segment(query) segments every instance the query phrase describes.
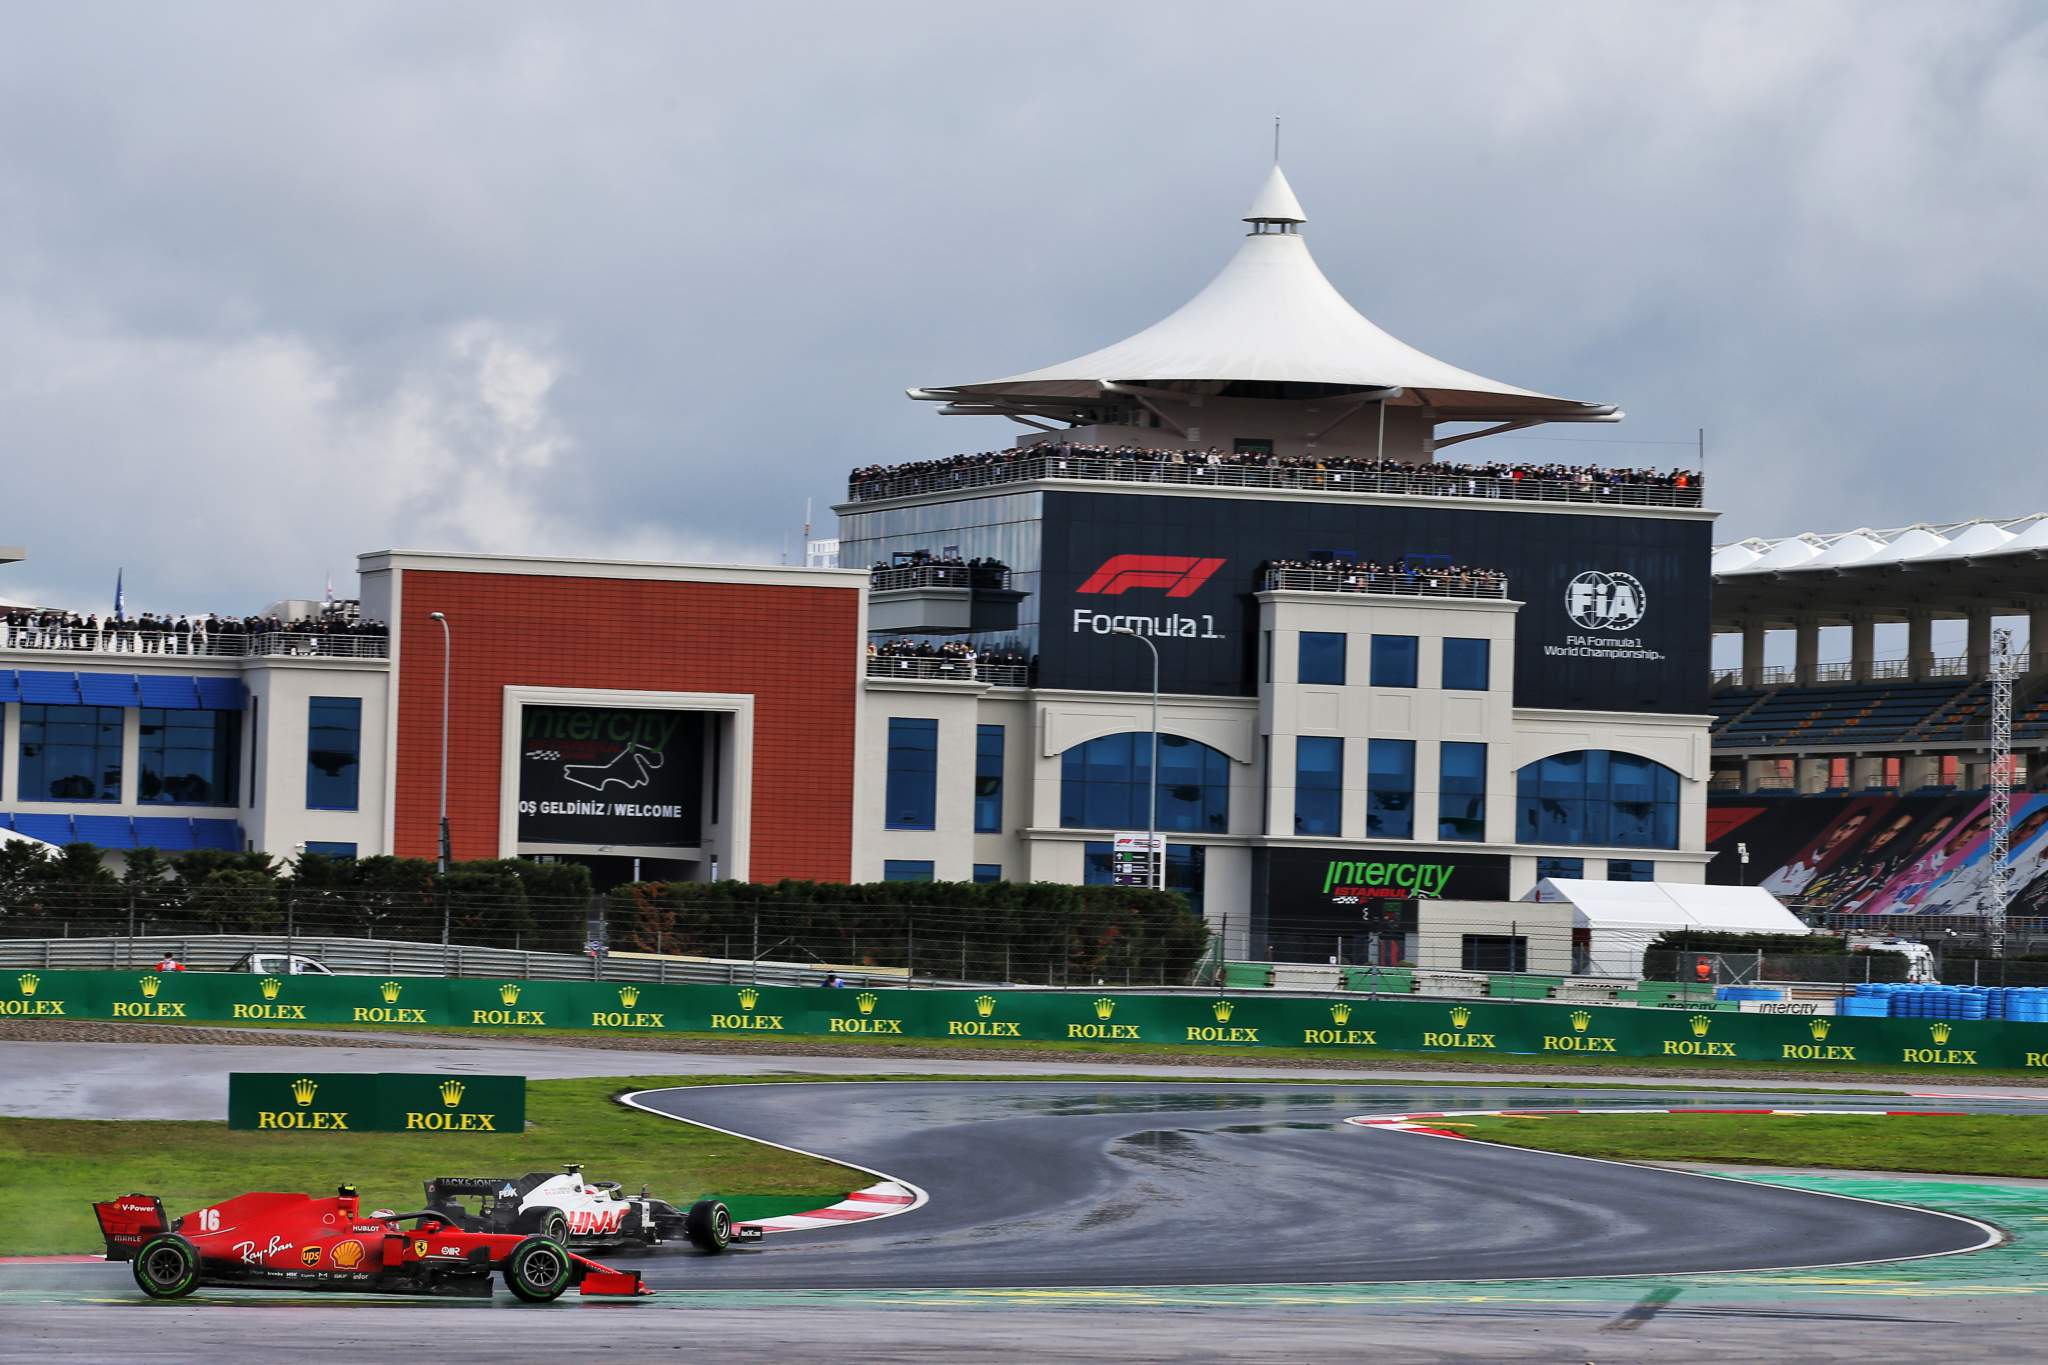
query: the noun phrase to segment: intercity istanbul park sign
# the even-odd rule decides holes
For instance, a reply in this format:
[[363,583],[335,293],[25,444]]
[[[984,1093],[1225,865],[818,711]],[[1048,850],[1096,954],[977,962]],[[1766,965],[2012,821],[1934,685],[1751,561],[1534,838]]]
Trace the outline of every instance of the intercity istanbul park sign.
[[[1457,1002],[1397,997],[1314,999],[1245,993],[1222,996],[1069,991],[733,986],[597,981],[277,976],[230,973],[83,972],[50,970],[0,975],[0,1017],[239,1023],[372,1023],[398,1028],[502,1027],[606,1032],[860,1039],[872,1037],[1313,1048],[1498,1057],[1579,1053],[1623,1057],[1742,1060],[1813,1066],[1881,1065],[1953,1069],[2004,1068],[2048,1071],[2048,1026],[2027,1023],[1746,1014],[1711,1008],[1574,1007],[1546,1002]],[[398,1131],[504,1131],[512,1101],[474,1088],[487,1078],[411,1078],[409,1093],[350,1094],[347,1083],[285,1075],[262,1108],[276,1117],[269,1126],[320,1129],[372,1109]],[[289,1081],[313,1081],[316,1098],[301,1101]],[[428,1085],[451,1079],[465,1083],[459,1094]]]

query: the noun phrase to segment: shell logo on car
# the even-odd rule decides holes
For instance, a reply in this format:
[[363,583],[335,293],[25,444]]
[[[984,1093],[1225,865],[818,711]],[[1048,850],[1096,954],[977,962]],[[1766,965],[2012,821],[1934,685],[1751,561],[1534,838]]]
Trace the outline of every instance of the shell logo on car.
[[330,1262],[337,1268],[347,1270],[356,1268],[364,1260],[365,1248],[362,1242],[352,1238],[336,1243],[329,1254]]

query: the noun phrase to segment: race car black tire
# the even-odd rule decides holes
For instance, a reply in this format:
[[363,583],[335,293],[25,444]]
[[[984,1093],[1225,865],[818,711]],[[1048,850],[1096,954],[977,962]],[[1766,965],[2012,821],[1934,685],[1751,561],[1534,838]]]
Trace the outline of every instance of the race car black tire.
[[148,1240],[138,1251],[132,1261],[132,1273],[139,1288],[151,1298],[172,1299],[189,1295],[199,1284],[200,1257],[192,1243],[178,1234],[164,1234]]
[[516,1245],[505,1261],[503,1273],[507,1286],[516,1297],[527,1302],[549,1302],[560,1297],[569,1286],[573,1277],[573,1264],[565,1247],[560,1242],[535,1234],[526,1238]]
[[687,1239],[701,1250],[713,1254],[725,1251],[731,1240],[731,1218],[727,1205],[715,1200],[700,1200],[691,1206],[685,1217],[684,1228]]
[[521,1212],[512,1231],[533,1234],[549,1238],[563,1245],[567,1245],[569,1240],[569,1227],[567,1217],[563,1211],[548,1206]]

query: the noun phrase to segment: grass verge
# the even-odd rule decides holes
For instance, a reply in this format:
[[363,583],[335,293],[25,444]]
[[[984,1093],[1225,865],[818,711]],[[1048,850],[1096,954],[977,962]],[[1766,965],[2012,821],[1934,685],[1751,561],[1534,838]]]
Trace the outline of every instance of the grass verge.
[[1534,1149],[1622,1160],[1713,1162],[1753,1165],[2048,1178],[2048,1116],[2020,1115],[1913,1116],[1763,1115],[1561,1115],[1553,1117],[1478,1117],[1445,1121],[1469,1138]]
[[173,1217],[233,1193],[256,1190],[323,1192],[343,1183],[358,1185],[366,1207],[419,1208],[424,1179],[440,1175],[515,1175],[580,1159],[591,1175],[679,1202],[713,1194],[729,1199],[737,1217],[760,1217],[833,1202],[872,1179],[846,1167],[616,1105],[610,1099],[629,1090],[703,1083],[707,1078],[669,1076],[535,1081],[528,1086],[528,1127],[524,1134],[462,1134],[230,1132],[222,1122],[0,1119],[0,1254],[62,1254],[102,1249],[90,1203],[133,1191],[160,1195]]

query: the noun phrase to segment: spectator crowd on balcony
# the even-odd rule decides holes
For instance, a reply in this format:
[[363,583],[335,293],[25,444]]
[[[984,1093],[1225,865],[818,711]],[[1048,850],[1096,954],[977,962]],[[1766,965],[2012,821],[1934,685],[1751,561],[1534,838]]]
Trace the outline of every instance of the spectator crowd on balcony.
[[381,622],[353,619],[336,612],[291,621],[277,616],[161,615],[145,612],[131,618],[17,607],[0,610],[0,646],[19,649],[49,649],[120,653],[193,655],[239,655],[255,653],[330,653],[357,652],[353,644],[336,649],[334,641],[385,640],[389,629]]
[[871,588],[876,591],[921,587],[1000,589],[1007,588],[1010,570],[1007,565],[993,558],[962,559],[957,552],[937,553],[921,549],[897,554],[892,562],[877,560],[871,567]]
[[1455,564],[1411,564],[1403,558],[1389,562],[1325,559],[1307,560],[1269,560],[1261,566],[1261,587],[1318,591],[1473,597],[1506,597],[1508,577],[1501,571]]
[[1307,487],[1343,491],[1558,500],[1654,501],[1696,506],[1701,498],[1699,471],[1510,461],[1467,464],[1440,462],[1420,463],[1346,456],[1159,449],[1049,442],[1031,446],[855,469],[849,476],[849,498],[867,500],[1040,477],[1092,478],[1224,485]]
[[886,676],[893,671],[909,677],[954,677],[1010,683],[1022,681],[1031,659],[1017,650],[977,650],[969,641],[953,640],[939,643],[910,639],[891,639],[879,642],[871,640],[867,646],[868,672],[871,676]]

